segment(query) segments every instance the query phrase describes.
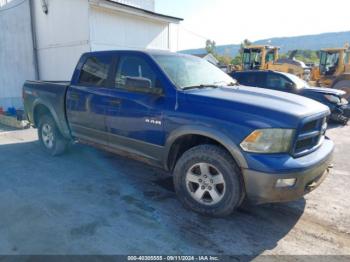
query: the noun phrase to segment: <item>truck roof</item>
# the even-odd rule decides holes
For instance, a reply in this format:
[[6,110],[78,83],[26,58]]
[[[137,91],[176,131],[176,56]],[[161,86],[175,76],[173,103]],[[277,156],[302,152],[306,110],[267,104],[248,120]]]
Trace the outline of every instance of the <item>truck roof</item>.
[[148,49],[137,49],[135,50],[116,50],[100,51],[88,52],[83,55],[93,55],[112,54],[133,53],[137,54],[141,53],[151,55],[164,55],[183,56],[189,56],[185,54],[172,52],[164,50]]

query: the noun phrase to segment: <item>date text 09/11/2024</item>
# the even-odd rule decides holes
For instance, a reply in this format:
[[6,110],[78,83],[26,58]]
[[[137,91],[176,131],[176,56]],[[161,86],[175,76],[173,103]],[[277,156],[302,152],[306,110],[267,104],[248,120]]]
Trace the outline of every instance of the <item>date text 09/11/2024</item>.
[[218,261],[220,260],[219,257],[215,256],[205,256],[201,255],[203,256],[128,256],[127,259],[129,261]]

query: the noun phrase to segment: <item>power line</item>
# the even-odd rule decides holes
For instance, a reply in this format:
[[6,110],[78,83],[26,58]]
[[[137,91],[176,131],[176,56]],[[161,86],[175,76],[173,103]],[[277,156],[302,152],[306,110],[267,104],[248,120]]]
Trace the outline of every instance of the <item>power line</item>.
[[211,38],[201,35],[186,28],[182,25],[180,25],[180,29],[181,28],[190,33],[200,38],[207,40],[211,39]]
[[27,0],[24,0],[19,3],[17,3],[17,4],[10,7],[1,9],[0,7],[0,12],[1,12],[13,9],[25,3]]

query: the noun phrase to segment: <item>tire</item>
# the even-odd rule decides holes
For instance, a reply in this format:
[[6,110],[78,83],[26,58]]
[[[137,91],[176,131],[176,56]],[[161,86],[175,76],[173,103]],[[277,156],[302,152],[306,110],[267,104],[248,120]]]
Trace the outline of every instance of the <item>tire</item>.
[[44,114],[39,120],[38,130],[38,134],[39,140],[40,142],[46,152],[53,156],[57,156],[63,154],[67,148],[68,142],[62,135],[59,130],[54,120],[51,115]]
[[176,163],[173,174],[174,185],[177,196],[184,206],[194,211],[203,215],[215,217],[222,217],[231,214],[235,209],[239,207],[243,200],[244,196],[244,188],[240,170],[231,156],[223,149],[218,146],[212,145],[200,145],[190,149],[184,153]]
[[350,80],[342,80],[338,82],[333,86],[332,87],[332,88],[342,90],[346,92],[346,94],[344,96],[345,99],[349,100],[350,98]]

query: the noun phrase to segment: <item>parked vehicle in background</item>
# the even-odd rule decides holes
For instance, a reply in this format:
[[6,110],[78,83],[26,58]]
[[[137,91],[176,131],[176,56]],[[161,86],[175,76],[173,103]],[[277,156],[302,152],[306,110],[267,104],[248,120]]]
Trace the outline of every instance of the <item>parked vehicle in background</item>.
[[264,88],[276,90],[295,94],[307,97],[315,100],[329,107],[331,111],[330,119],[345,124],[347,123],[350,117],[350,106],[345,98],[345,92],[341,90],[317,87],[310,87],[308,83],[294,75],[287,73],[278,72],[269,70],[265,71],[260,71],[256,70],[254,71],[245,71],[232,73],[231,76],[237,80],[240,84],[244,85]]
[[157,51],[109,51],[84,54],[79,61],[70,83],[60,82],[27,81],[23,88],[25,111],[30,122],[37,128],[40,141],[46,151],[54,156],[63,153],[67,144],[72,140],[93,145],[117,153],[127,155],[164,169],[173,174],[176,193],[185,206],[202,214],[214,216],[228,215],[246,199],[256,203],[278,202],[298,199],[318,186],[328,172],[334,145],[325,135],[327,125],[326,120],[330,110],[318,102],[290,94],[281,97],[279,92],[251,87],[243,89],[236,85],[236,81],[213,65],[202,59],[191,56]]

